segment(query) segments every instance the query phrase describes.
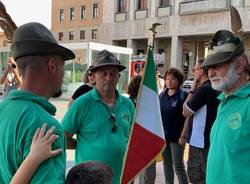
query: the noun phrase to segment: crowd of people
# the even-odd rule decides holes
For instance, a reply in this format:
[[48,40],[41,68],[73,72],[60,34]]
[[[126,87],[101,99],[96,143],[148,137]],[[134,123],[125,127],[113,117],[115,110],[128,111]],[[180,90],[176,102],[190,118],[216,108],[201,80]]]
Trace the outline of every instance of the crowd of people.
[[[64,64],[66,60],[74,59],[75,55],[71,50],[59,45],[50,30],[41,24],[32,22],[20,26],[15,30],[13,43],[11,49],[13,56],[9,58],[8,65],[0,81],[4,84],[4,99],[0,104],[0,183],[24,184],[28,183],[109,184],[120,184],[123,163],[135,111],[138,93],[143,74],[135,76],[131,81],[128,87],[129,98],[120,94],[116,88],[119,81],[120,72],[126,69],[112,53],[106,50],[99,51],[92,65],[85,71],[84,84],[76,90],[69,102],[67,111],[61,123],[54,118],[56,108],[48,101],[52,97],[57,97],[62,94],[61,87],[64,75]],[[245,52],[245,45],[242,39],[230,31],[226,30],[219,30],[214,35],[210,43],[207,58],[197,60],[193,70],[194,81],[189,92],[182,89],[184,75],[179,69],[171,67],[166,69],[163,79],[161,79],[160,73],[156,70],[160,104],[161,116],[164,129],[166,145],[162,155],[165,180],[165,184],[173,184],[175,174],[180,184],[194,183],[221,184],[249,183],[250,177],[249,171],[250,137],[250,65]],[[156,172],[156,164],[154,162],[140,174],[139,184],[155,184]],[[65,177],[66,161],[66,148],[75,150],[75,165]],[[186,170],[184,162],[184,152],[186,143],[190,144]]]

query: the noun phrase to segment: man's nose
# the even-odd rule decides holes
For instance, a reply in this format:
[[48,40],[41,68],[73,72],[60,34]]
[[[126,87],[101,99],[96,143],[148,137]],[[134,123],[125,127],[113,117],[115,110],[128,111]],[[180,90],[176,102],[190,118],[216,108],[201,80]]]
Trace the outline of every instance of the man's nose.
[[106,73],[105,78],[107,80],[112,80],[113,78],[113,74],[111,73]]

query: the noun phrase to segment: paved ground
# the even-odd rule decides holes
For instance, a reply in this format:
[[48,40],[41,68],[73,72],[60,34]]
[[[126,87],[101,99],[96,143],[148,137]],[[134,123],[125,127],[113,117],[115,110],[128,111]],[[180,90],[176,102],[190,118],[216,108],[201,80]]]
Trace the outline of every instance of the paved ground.
[[[56,118],[60,121],[61,121],[64,115],[67,110],[67,106],[68,100],[67,98],[62,98],[58,99],[54,99],[50,100],[57,108]],[[164,178],[163,170],[163,166],[162,162],[158,162],[157,165],[157,173],[156,180],[155,184],[163,184],[165,183]],[[73,165],[74,155],[74,151],[70,150],[67,150],[67,172]],[[188,147],[185,151],[185,158],[183,159],[187,160],[187,153]],[[177,183],[177,179],[175,176],[175,183]],[[138,182],[136,179],[135,184],[138,184]]]

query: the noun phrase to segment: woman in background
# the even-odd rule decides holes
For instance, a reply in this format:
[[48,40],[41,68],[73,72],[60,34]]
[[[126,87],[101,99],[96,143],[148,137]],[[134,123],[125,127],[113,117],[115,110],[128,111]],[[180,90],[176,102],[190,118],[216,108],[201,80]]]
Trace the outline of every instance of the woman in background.
[[92,66],[91,66],[86,70],[83,81],[85,83],[82,85],[77,89],[76,90],[73,94],[68,104],[68,109],[70,106],[73,102],[73,101],[82,95],[88,92],[93,89],[94,85],[95,85],[95,81],[93,75],[93,74],[90,70]]
[[178,144],[179,140],[184,124],[185,119],[182,114],[182,107],[185,100],[187,96],[187,92],[184,91],[180,88],[184,80],[184,76],[182,72],[175,68],[170,68],[166,70],[164,78],[165,80],[166,88],[160,95],[160,103],[162,119],[164,130],[166,142],[166,147],[162,155],[163,159],[164,172],[165,178],[165,184],[174,184],[174,170],[176,174],[180,184],[188,184],[188,179],[183,160],[184,150],[185,146],[180,145]]

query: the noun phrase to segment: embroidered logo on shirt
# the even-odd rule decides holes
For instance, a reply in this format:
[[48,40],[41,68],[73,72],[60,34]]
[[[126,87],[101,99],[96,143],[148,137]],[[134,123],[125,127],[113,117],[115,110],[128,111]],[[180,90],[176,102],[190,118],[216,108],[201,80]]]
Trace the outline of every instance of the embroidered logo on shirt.
[[238,112],[231,114],[228,119],[228,127],[235,130],[236,129],[240,128],[241,126],[241,116],[239,112]]
[[126,124],[130,124],[130,117],[127,113],[123,112],[122,114],[121,112],[121,118]]
[[171,106],[174,107],[178,106],[177,105],[177,100],[176,100],[172,101],[172,102]]

